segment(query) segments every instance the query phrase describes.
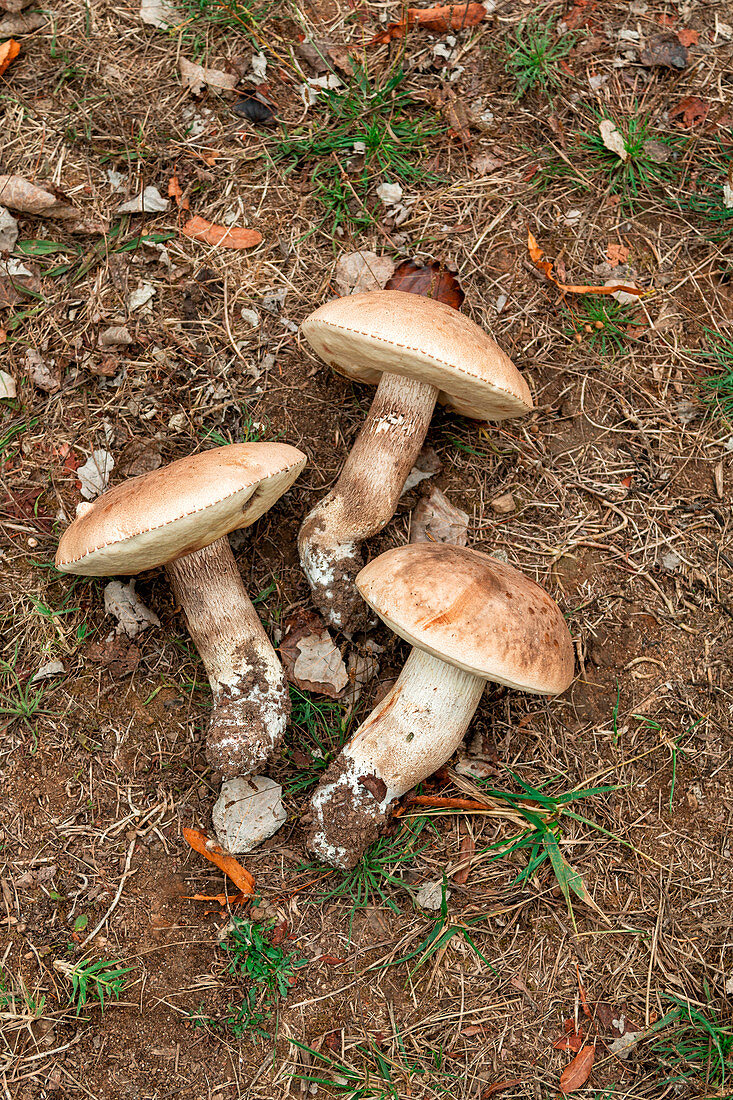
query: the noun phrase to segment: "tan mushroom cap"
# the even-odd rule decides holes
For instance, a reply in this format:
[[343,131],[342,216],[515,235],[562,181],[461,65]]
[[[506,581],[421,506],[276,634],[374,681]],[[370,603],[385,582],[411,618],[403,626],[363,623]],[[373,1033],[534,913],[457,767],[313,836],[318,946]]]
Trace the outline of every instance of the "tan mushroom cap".
[[306,463],[306,456],[296,448],[282,443],[243,443],[221,447],[190,456],[123,483],[99,497],[83,515],[71,524],[62,537],[56,556],[56,566],[61,571],[85,575],[135,574],[167,563],[187,553],[205,547],[231,531],[251,525],[273,505],[295,480]]
[[358,575],[355,582],[363,598],[395,633],[413,645],[479,677],[532,693],[559,694],[572,682],[574,667],[573,647],[568,629],[558,606],[542,588],[511,566],[475,550],[441,544],[419,543],[391,549],[368,564]]
[[383,371],[402,375],[434,385],[439,391],[439,401],[461,414],[475,419],[497,421],[526,414],[534,406],[527,384],[512,362],[488,334],[460,312],[436,300],[396,290],[384,290],[346,296],[324,304],[302,322],[301,330],[315,352],[338,372],[356,381],[377,384]]

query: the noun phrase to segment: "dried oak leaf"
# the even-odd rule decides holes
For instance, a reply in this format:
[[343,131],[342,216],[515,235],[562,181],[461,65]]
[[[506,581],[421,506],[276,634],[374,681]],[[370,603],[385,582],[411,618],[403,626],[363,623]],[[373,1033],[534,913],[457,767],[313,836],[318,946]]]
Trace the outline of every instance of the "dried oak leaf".
[[569,1052],[577,1053],[582,1049],[584,1041],[584,1035],[582,1030],[576,1028],[575,1020],[571,1019],[567,1019],[564,1023],[565,1034],[553,1044],[553,1049]]
[[405,17],[398,22],[390,23],[374,36],[369,44],[386,44],[395,39],[403,38],[410,27],[418,26],[426,30],[441,34],[450,31],[457,31],[467,27],[476,26],[486,18],[487,11],[482,3],[470,2],[450,5],[440,5],[424,9],[408,8]]
[[687,96],[681,100],[678,104],[669,111],[669,119],[681,116],[681,120],[684,126],[691,128],[705,121],[709,113],[710,105],[706,102],[696,96]]
[[566,1095],[579,1089],[585,1084],[589,1077],[592,1069],[595,1056],[595,1047],[590,1044],[581,1049],[572,1061],[565,1069],[560,1078],[559,1086],[562,1093]]
[[683,27],[677,33],[677,37],[682,46],[686,48],[698,44],[699,40],[699,32],[691,28]]
[[182,57],[179,60],[179,67],[183,86],[189,89],[193,95],[200,95],[206,87],[221,91],[233,91],[238,83],[238,78],[236,74],[226,73],[222,70],[206,68]]
[[235,249],[247,249],[255,247],[262,241],[262,234],[255,230],[244,227],[231,226],[227,227],[213,224],[198,216],[194,216],[186,222],[182,228],[183,234],[194,240],[223,247]]
[[423,266],[411,258],[399,264],[385,285],[385,289],[398,290],[436,299],[459,310],[465,298],[465,294],[456,276],[439,261],[434,260]]
[[625,263],[629,255],[629,248],[621,244],[614,242],[609,242],[606,249],[606,257],[609,263],[612,267]]
[[302,609],[298,609],[284,621],[284,636],[280,644],[279,652],[289,680],[303,690],[320,693],[336,698],[342,695],[349,682],[348,674],[340,651],[333,641],[323,621],[316,613]]

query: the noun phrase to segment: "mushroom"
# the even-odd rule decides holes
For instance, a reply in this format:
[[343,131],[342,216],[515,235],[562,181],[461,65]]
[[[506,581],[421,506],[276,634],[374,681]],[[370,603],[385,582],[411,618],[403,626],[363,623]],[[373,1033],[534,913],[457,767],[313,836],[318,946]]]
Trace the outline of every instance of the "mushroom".
[[389,550],[363,568],[356,579],[357,588],[370,607],[413,648],[395,685],[365,720],[323,776],[310,804],[311,826],[307,845],[319,858],[343,870],[354,866],[385,825],[393,803],[447,761],[461,742],[478,705],[487,680],[524,691],[552,695],[564,691],[572,681],[574,661],[570,635],[559,608],[544,590],[511,566],[475,550],[443,544],[416,543]]
[[421,450],[437,399],[464,416],[492,422],[526,414],[534,406],[526,383],[511,361],[486,332],[461,313],[439,301],[402,291],[386,290],[346,296],[324,304],[302,322],[301,331],[315,352],[338,372],[356,381],[378,384],[370,412],[333,489],[305,518],[298,537],[300,559],[315,601],[329,625],[350,632],[366,624],[366,611],[354,587],[354,578],[363,564],[359,543],[380,531],[393,515],[406,480]]
[[279,443],[242,443],[209,450],[124,482],[88,505],[64,533],[57,550],[56,567],[63,572],[92,576],[133,575],[163,564],[207,672],[215,701],[207,735],[207,757],[211,765],[227,777],[250,774],[267,761],[283,737],[289,713],[289,699],[282,667],[246,592],[226,535],[231,531],[252,525],[295,482],[307,459],[297,448]]

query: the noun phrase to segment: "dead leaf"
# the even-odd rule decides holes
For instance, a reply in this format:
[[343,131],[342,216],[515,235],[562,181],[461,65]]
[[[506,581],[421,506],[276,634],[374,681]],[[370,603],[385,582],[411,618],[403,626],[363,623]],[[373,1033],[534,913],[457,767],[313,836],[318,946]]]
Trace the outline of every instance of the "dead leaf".
[[232,109],[235,113],[256,125],[267,126],[274,125],[278,119],[269,103],[259,95],[248,95],[242,97],[233,105]]
[[183,225],[182,231],[186,236],[194,240],[217,246],[235,249],[247,249],[257,246],[262,240],[262,234],[255,230],[249,228],[233,226],[227,227],[213,224],[198,216],[194,216]]
[[687,49],[676,34],[662,34],[648,40],[646,48],[641,51],[639,57],[641,64],[648,67],[669,68],[679,70],[684,69],[687,65],[689,55]]
[[562,1093],[568,1094],[577,1090],[583,1086],[590,1076],[595,1056],[595,1046],[587,1045],[581,1050],[563,1072],[560,1079],[559,1086]]
[[40,12],[35,12],[24,14],[8,14],[0,20],[0,37],[21,35],[30,33],[45,26],[48,22],[47,16]]
[[283,624],[284,634],[279,651],[289,680],[303,690],[320,693],[336,698],[342,695],[349,682],[349,678],[341,653],[322,620],[316,613],[298,608]]
[[462,99],[451,93],[444,104],[442,113],[448,124],[449,128],[458,139],[463,146],[470,146],[473,142],[471,135],[471,129],[475,124],[475,118]]
[[544,259],[544,253],[532,233],[528,230],[528,251],[531,259],[536,268],[544,274],[546,278],[559,288],[563,293],[612,295],[621,292],[639,297],[643,292],[640,288],[628,286],[623,284],[616,284],[603,286],[566,284],[557,280],[553,274],[553,263]]
[[190,206],[188,198],[184,196],[178,176],[174,173],[169,182],[167,191],[168,197],[173,199],[178,207],[185,210],[189,210]]
[[451,504],[439,488],[433,486],[429,495],[421,499],[413,512],[410,533],[410,542],[437,542],[463,546],[467,545],[467,532],[469,517],[465,512]]
[[458,885],[466,885],[470,874],[472,858],[475,852],[475,843],[472,837],[467,834],[462,839],[459,851],[459,860],[461,864],[466,863],[452,875],[453,881]]
[[4,10],[13,13],[20,12],[32,2],[32,0],[0,0],[0,10]]
[[432,298],[459,310],[466,296],[456,276],[440,261],[435,260],[423,265],[412,259],[407,259],[398,265],[392,276],[385,285],[385,289],[398,290]]
[[251,895],[254,890],[255,881],[253,877],[235,858],[224,851],[219,844],[207,838],[205,834],[192,828],[184,827],[182,831],[183,837],[193,849],[215,864],[220,870],[228,876],[242,894]]
[[709,112],[709,104],[696,96],[687,96],[680,101],[676,106],[669,111],[669,119],[681,116],[683,125],[689,128],[691,128],[705,121]]
[[206,87],[212,88],[221,91],[234,91],[238,82],[238,75],[226,73],[222,70],[206,68],[182,57],[179,60],[179,67],[183,86],[189,89],[193,95],[200,95]]
[[582,1030],[576,1028],[575,1020],[571,1019],[567,1019],[564,1024],[566,1034],[556,1041],[553,1045],[553,1049],[569,1052],[577,1053],[583,1048],[584,1036]]
[[4,73],[12,62],[20,52],[20,44],[11,38],[0,45],[0,76]]
[[686,48],[698,44],[699,40],[699,32],[691,28],[683,27],[677,33],[677,37],[682,46]]
[[486,9],[482,3],[469,2],[451,5],[440,5],[424,9],[408,8],[404,19],[398,22],[388,23],[368,44],[387,44],[394,39],[403,38],[410,27],[416,26],[440,34],[478,25],[487,15]]
[[10,208],[28,214],[38,216],[49,216],[59,218],[67,218],[75,216],[80,212],[68,202],[62,202],[53,190],[32,183],[19,175],[0,175],[0,202]]
[[629,154],[623,137],[613,121],[609,119],[603,119],[599,125],[599,129],[603,144],[610,151],[618,155],[621,160],[625,162],[628,158]]
[[524,1078],[515,1078],[493,1083],[481,1092],[481,1100],[488,1100],[502,1091],[518,1086],[524,1082]]
[[30,381],[38,388],[47,393],[53,393],[58,391],[61,385],[58,370],[50,368],[39,352],[29,347],[25,353],[25,370]]
[[474,156],[471,162],[471,169],[480,175],[486,175],[499,168],[503,167],[504,163],[503,159],[489,152],[480,152]]
[[123,635],[112,635],[104,641],[92,643],[87,649],[85,655],[87,660],[100,665],[107,671],[114,682],[131,675],[139,665],[142,656],[140,648]]
[[629,248],[621,244],[614,242],[609,242],[606,249],[606,256],[608,261],[612,267],[625,263],[629,255]]
[[350,294],[383,289],[395,272],[395,263],[389,256],[380,256],[369,250],[363,249],[341,256],[337,262],[334,274],[334,281],[339,294],[343,296]]
[[358,777],[358,783],[372,794],[372,795],[378,803],[383,802],[387,794],[387,786],[383,779],[375,774],[371,773]]

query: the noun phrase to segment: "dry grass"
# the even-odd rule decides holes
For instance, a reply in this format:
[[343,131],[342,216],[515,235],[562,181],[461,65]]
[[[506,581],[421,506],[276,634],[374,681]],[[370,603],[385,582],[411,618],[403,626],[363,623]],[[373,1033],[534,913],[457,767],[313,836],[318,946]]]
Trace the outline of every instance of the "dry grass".
[[[452,88],[463,103],[482,98],[495,117],[464,145],[449,133],[431,140],[428,165],[444,182],[405,185],[411,214],[397,229],[382,223],[335,238],[312,194],[309,169],[272,160],[280,132],[250,127],[212,92],[197,103],[179,84],[179,55],[214,67],[251,58],[251,35],[268,56],[271,92],[287,128],[306,124],[292,49],[298,31],[351,49],[377,82],[392,66],[387,47],[368,48],[377,10],[330,2],[271,12],[244,30],[203,20],[166,34],[146,28],[129,5],[57,6],[50,26],[22,39],[24,52],[3,77],[3,170],[58,184],[89,214],[111,218],[119,201],[178,176],[196,214],[261,229],[263,245],[243,255],[192,243],[179,234],[177,212],[113,220],[115,238],[73,237],[61,223],[23,219],[20,239],[58,241],[65,251],[30,263],[45,302],[29,299],[0,313],[9,334],[2,365],[19,380],[19,399],[0,410],[3,548],[2,794],[0,1076],[5,1097],[175,1098],[375,1097],[554,1097],[569,1054],[552,1048],[568,1019],[577,1019],[598,1049],[586,1096],[607,1100],[730,1095],[733,1078],[720,1080],[711,1034],[696,1027],[702,1056],[695,1062],[678,1023],[663,1028],[678,1058],[660,1053],[652,1029],[678,999],[730,1029],[731,769],[731,421],[700,394],[709,329],[731,334],[730,237],[690,206],[716,156],[730,157],[731,47],[709,6],[689,4],[685,19],[701,36],[683,73],[644,70],[622,55],[634,45],[618,31],[658,33],[667,5],[632,14],[624,2],[593,9],[553,102],[532,91],[518,101],[503,67],[502,34],[515,27],[526,8],[501,2],[485,26],[460,33],[451,62],[465,69]],[[486,813],[429,815],[409,806],[397,834],[368,865],[380,889],[357,906],[338,873],[307,864],[298,820],[305,795],[288,796],[289,824],[246,860],[260,895],[252,920],[267,929],[286,921],[287,950],[306,960],[287,999],[256,997],[258,1018],[240,1016],[247,984],[218,945],[228,918],[190,895],[219,893],[222,882],[183,845],[181,825],[206,826],[216,787],[201,750],[210,692],[163,578],[145,575],[137,588],[163,625],[144,634],[127,674],[94,661],[92,647],[107,635],[100,584],[60,577],[49,566],[61,528],[80,497],[63,443],[82,461],[98,446],[110,447],[121,476],[139,438],[169,461],[218,439],[236,440],[254,429],[303,447],[311,461],[299,483],[236,549],[250,592],[270,591],[259,608],[270,628],[308,595],[293,546],[300,518],[332,481],[363,418],[366,396],[331,376],[298,342],[294,326],[331,292],[336,257],[355,248],[444,259],[458,270],[469,314],[492,331],[530,380],[538,409],[527,421],[486,429],[437,413],[428,438],[444,463],[439,485],[470,517],[473,544],[504,556],[547,586],[564,607],[576,645],[579,676],[566,696],[550,702],[488,690],[472,727],[494,769],[489,785],[512,798],[491,802]],[[619,345],[604,357],[577,299],[563,301],[526,260],[527,227],[574,284],[604,281],[607,244],[623,244],[644,296],[620,327]],[[604,114],[649,119],[655,138],[683,142],[671,186],[651,184],[630,207],[582,142]],[[525,877],[529,848],[516,848],[519,781],[555,797],[593,785],[614,788],[548,820],[602,915],[576,899],[570,912],[548,859]],[[77,1014],[63,967],[85,956],[133,967],[118,1001]],[[429,35],[414,31],[404,52],[405,88],[424,100],[443,85]],[[37,348],[62,371],[62,389],[47,397],[24,379],[25,347]],[[444,918],[413,905],[414,887],[447,874],[450,893]],[[608,1051],[615,1035],[603,1004],[643,1037],[626,1061]],[[686,130],[667,111],[689,95],[709,104],[706,123]],[[370,551],[407,541],[413,492]],[[404,656],[402,644],[381,630],[383,680],[393,677]],[[126,322],[134,341],[128,348],[100,351],[99,331]],[[151,312],[128,313],[126,299],[142,281],[156,288]],[[271,771],[288,787],[304,770],[286,753]],[[32,685],[31,675],[52,658],[64,661],[66,675]],[[452,773],[430,785],[432,793],[460,794],[468,782]],[[308,744],[316,718],[304,714],[287,748]],[[476,848],[465,885],[451,878],[466,861],[466,836]],[[490,502],[510,490],[517,510],[499,516]],[[285,291],[280,315],[262,309],[263,294]],[[473,158],[488,151],[502,163],[480,176]],[[123,192],[111,192],[107,168],[124,173]],[[172,233],[161,250],[135,238]],[[253,329],[241,309],[258,309],[262,323]],[[421,948],[439,926],[439,948]],[[195,111],[206,129],[191,137]],[[584,1015],[579,982],[595,1019]]]

